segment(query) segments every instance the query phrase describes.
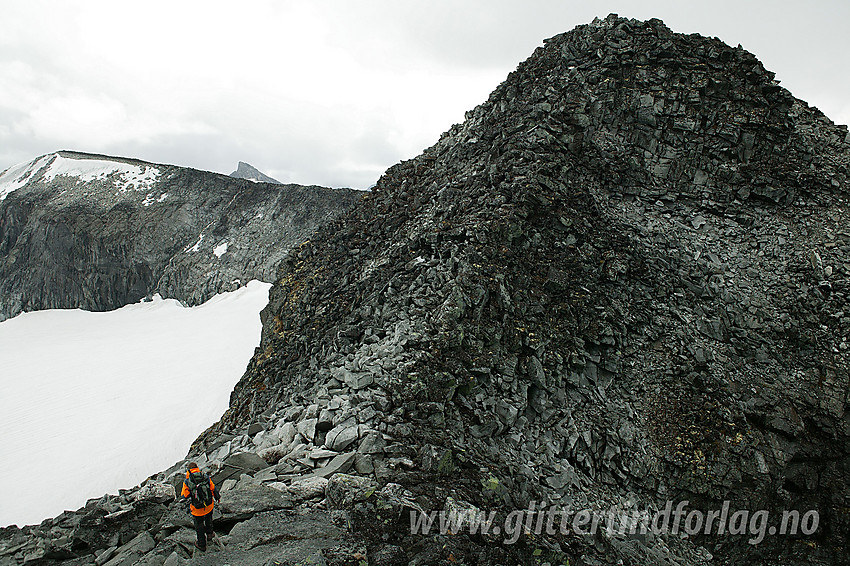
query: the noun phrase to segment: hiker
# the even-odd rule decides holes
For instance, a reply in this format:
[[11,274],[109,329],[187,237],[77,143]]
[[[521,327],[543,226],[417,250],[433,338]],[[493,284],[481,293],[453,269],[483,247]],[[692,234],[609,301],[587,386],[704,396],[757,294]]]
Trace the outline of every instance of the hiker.
[[207,542],[212,540],[214,536],[212,519],[214,506],[214,500],[219,502],[220,496],[211,478],[200,470],[196,462],[190,462],[188,466],[181,493],[187,503],[192,515],[197,536],[196,547],[202,551],[206,550]]

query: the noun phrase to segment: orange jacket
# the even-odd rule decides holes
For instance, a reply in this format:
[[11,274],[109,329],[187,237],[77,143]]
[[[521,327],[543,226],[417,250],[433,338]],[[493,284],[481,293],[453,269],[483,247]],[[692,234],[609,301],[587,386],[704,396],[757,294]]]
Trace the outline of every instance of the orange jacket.
[[[214,496],[213,502],[208,506],[199,509],[190,503],[190,511],[193,516],[205,516],[214,510],[214,501],[218,498],[213,481],[210,478],[210,489]],[[191,494],[189,489],[184,479],[181,495],[185,498],[189,498]],[[199,468],[194,468],[186,472],[186,479],[188,479],[191,473],[200,473]]]

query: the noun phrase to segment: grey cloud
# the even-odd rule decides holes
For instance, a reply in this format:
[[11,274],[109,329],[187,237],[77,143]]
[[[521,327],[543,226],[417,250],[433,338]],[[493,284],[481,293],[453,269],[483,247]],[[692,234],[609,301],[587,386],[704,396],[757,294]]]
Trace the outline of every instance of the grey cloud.
[[[282,181],[333,186],[368,187],[390,165],[417,154],[490,93],[542,40],[612,12],[641,19],[660,17],[675,31],[716,36],[733,45],[739,43],[759,57],[795,95],[805,99],[840,123],[850,119],[850,35],[843,29],[850,20],[850,3],[835,0],[809,4],[804,9],[796,2],[718,0],[709,4],[660,0],[593,2],[557,0],[469,0],[462,3],[446,0],[417,3],[384,0],[365,3],[333,2],[311,4],[328,30],[301,51],[255,52],[241,45],[235,28],[230,47],[241,68],[222,68],[218,77],[195,76],[192,67],[145,67],[143,62],[124,70],[88,51],[89,59],[79,56],[81,39],[73,35],[73,22],[21,37],[20,43],[0,44],[0,62],[21,61],[36,74],[24,95],[55,100],[72,90],[96,101],[101,96],[126,108],[125,130],[107,140],[81,132],[76,147],[68,147],[74,133],[60,137],[14,127],[25,122],[26,113],[3,105],[0,90],[0,169],[60,148],[110,153],[228,173],[243,159]],[[314,51],[333,50],[317,78],[287,75],[293,61],[309,69]],[[358,66],[345,85],[327,77],[335,63]],[[22,6],[16,7],[16,25],[34,25],[43,15]],[[210,6],[210,19],[226,17]],[[188,61],[186,54],[175,53],[175,61]]]

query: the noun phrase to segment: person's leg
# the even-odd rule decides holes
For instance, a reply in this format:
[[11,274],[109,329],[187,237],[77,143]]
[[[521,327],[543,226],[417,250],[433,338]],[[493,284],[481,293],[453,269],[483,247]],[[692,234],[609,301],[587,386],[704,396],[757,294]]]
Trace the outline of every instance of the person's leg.
[[202,550],[206,550],[206,535],[205,516],[197,516],[193,515],[193,519],[194,525],[196,531],[197,539],[197,547]]
[[214,536],[213,521],[213,511],[204,516],[204,523],[207,540],[211,540]]

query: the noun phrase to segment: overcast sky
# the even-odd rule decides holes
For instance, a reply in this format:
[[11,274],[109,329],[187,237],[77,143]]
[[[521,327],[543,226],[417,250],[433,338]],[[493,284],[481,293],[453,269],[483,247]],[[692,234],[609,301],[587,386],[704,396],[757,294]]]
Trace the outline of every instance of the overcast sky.
[[625,1],[389,0],[231,1],[0,0],[0,169],[60,149],[96,152],[230,173],[241,159],[283,182],[366,188],[391,164],[416,156],[469,110],[486,99],[490,92],[545,39],[612,12],[639,19],[660,18],[675,31],[713,36],[753,52],[794,95],[818,107],[837,123],[850,123],[850,3],[846,0]]

